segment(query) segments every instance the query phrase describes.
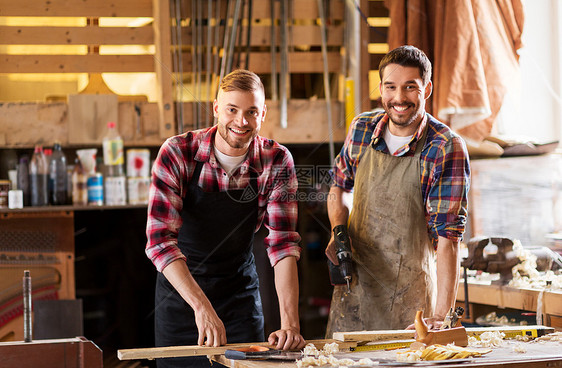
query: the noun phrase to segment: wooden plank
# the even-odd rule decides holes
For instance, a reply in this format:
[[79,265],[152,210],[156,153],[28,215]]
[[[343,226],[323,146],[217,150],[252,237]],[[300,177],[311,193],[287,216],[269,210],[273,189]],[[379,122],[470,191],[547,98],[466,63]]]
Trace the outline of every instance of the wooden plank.
[[[317,0],[299,0],[292,3],[293,11],[289,18],[299,21],[305,20],[306,21],[318,19],[320,17],[318,10]],[[327,2],[329,6],[327,14],[328,19],[332,21],[342,21],[344,18],[344,7],[345,0],[335,0]],[[254,1],[253,5],[252,16],[253,19],[264,20],[270,20],[270,1]],[[191,18],[191,6],[182,6],[182,18]],[[207,13],[207,7],[203,6],[203,18],[208,18]],[[221,5],[224,14],[225,3],[227,2],[221,1]],[[279,15],[278,10],[275,14]],[[213,7],[213,9],[216,5],[216,2]]]
[[[293,12],[288,17],[299,20],[302,19],[316,19],[320,17],[318,10],[318,5],[317,0],[300,0],[292,2]],[[344,10],[345,4],[345,0],[336,0],[328,2],[329,7],[327,13],[327,19],[334,20],[343,20],[345,12]],[[270,9],[267,1],[260,1],[258,2],[254,2],[253,18],[264,19],[270,19]]]
[[[6,132],[6,141],[3,147],[22,148],[31,148],[36,144],[51,145],[53,141],[58,140],[63,146],[68,146],[69,127],[68,120],[68,107],[67,103],[8,103],[0,104],[0,131]],[[158,119],[158,108],[155,103],[139,102],[129,102],[119,102],[118,122],[120,131],[122,135],[126,146],[160,146],[164,140],[159,138]],[[140,109],[140,121],[138,120],[135,105]],[[36,134],[30,135],[30,130]]]
[[156,73],[157,102],[159,111],[159,129],[161,138],[165,138],[170,136],[177,132],[176,125],[174,119],[174,110],[172,72],[173,74],[171,48],[170,15],[170,7],[169,0],[153,0],[154,20],[153,25],[155,40],[154,69]]
[[[257,342],[255,343],[247,343],[229,344],[219,347],[210,347],[194,345],[188,346],[175,346],[150,348],[128,349],[118,350],[117,355],[120,360],[145,359],[151,359],[173,357],[202,356],[217,355],[222,355],[228,349],[234,349],[252,346],[264,346],[272,348],[267,342]],[[342,342],[329,339],[323,339],[319,340],[310,340],[306,343],[311,343],[321,349],[327,343],[337,342],[341,351],[347,351],[351,348],[357,345],[353,342]]]
[[[288,67],[289,73],[321,73],[323,69],[323,62],[321,52],[289,52],[288,59]],[[271,70],[271,55],[268,53],[261,53],[255,56],[253,52],[250,57],[250,64],[249,69],[258,74],[268,74]],[[329,73],[338,73],[341,69],[341,57],[339,52],[328,52],[328,57]],[[279,60],[277,65],[280,65]]]
[[[498,306],[500,308],[511,308],[529,311],[537,311],[537,302],[540,291],[532,289],[525,289],[513,288],[508,286],[475,284],[469,283],[469,302],[472,303]],[[562,316],[562,291],[549,290],[544,292],[543,301],[544,313],[553,315]],[[458,289],[457,296],[457,301],[464,301],[464,284],[461,282]]]
[[[321,46],[321,39],[320,26],[316,25],[294,25],[288,41],[289,46],[296,46],[300,45],[317,46]],[[265,46],[269,47],[271,39],[271,30],[269,25],[261,24],[252,24],[250,44],[253,47]],[[343,24],[327,26],[327,42],[328,46],[341,46],[343,43]],[[192,37],[192,28],[190,27],[182,27],[182,43],[190,46]],[[203,27],[203,44],[206,44],[206,34],[207,26]],[[242,25],[242,32],[245,36],[247,26]],[[279,29],[277,30],[276,40],[280,40]],[[216,27],[213,27],[213,32],[215,31]]]
[[415,339],[415,330],[378,330],[376,331],[365,331],[343,332],[337,332],[333,333],[333,339],[339,341],[385,341],[396,340]]
[[22,0],[18,1],[4,0],[0,0],[0,16],[39,16],[58,17],[62,16],[67,17],[152,17],[152,0],[59,0],[55,1],[47,0]]
[[140,27],[136,28],[128,27],[38,27],[0,26],[0,44],[7,45],[150,45],[154,43],[153,30],[151,26]]
[[[326,104],[325,100],[315,100],[317,101],[292,99],[288,101],[287,111],[288,109],[287,128],[282,128],[279,124],[279,101],[266,101],[268,111],[267,112],[266,119],[261,128],[260,135],[277,141],[284,144],[295,143],[312,143],[329,142],[331,133],[334,142],[343,142],[345,139],[345,123],[341,124],[336,121],[333,126],[333,133],[328,130]],[[340,116],[340,111],[343,105],[338,102],[332,102],[332,116]]]
[[5,138],[4,147],[32,147],[36,144],[51,144],[55,140],[60,140],[63,147],[66,143],[68,134],[67,123],[67,107],[66,103],[53,103],[49,104],[37,103],[0,103],[0,132],[4,132]]
[[[382,341],[399,340],[414,339],[415,330],[376,330],[372,331],[334,332],[333,339],[338,341],[349,342],[353,341],[357,342],[362,341]],[[495,331],[514,334],[523,331],[540,330],[546,333],[554,332],[554,329],[546,326],[512,326],[490,327],[470,327],[465,329],[468,336],[478,336],[484,332]]]
[[[69,146],[68,135],[69,125],[68,120],[69,116],[67,104],[63,102],[55,103],[0,103],[0,131],[5,133],[4,148],[31,148],[36,144],[51,145],[53,141],[59,140],[63,146]],[[292,99],[288,106],[289,119],[287,129],[282,129],[279,125],[279,113],[278,102],[267,100],[268,112],[265,121],[259,135],[273,139],[283,144],[298,143],[318,143],[327,142],[329,137],[327,127],[325,100],[319,100],[313,101]],[[160,146],[166,137],[160,138],[158,107],[156,103],[127,101],[118,103],[118,125],[126,146]],[[342,142],[345,138],[345,128],[337,122],[334,126],[333,138],[337,142]],[[189,116],[193,103],[187,102],[183,104],[185,113]],[[332,113],[336,117],[342,105],[335,101]],[[191,130],[194,126],[186,125],[186,130]],[[140,109],[140,115],[136,112]],[[30,135],[31,130],[34,134]]]
[[[455,360],[449,360],[444,364],[438,364],[446,361],[423,361],[411,363],[392,363],[391,366],[410,367],[422,366],[425,367],[437,367],[441,366],[453,368],[533,368],[556,367],[562,366],[562,356],[560,353],[559,343],[555,342],[536,343],[530,342],[525,343],[504,341],[504,346],[496,347],[490,352],[482,356],[467,362],[455,362]],[[295,362],[286,362],[282,363],[272,360],[268,361],[260,360],[230,360],[221,355],[212,357],[213,360],[232,368],[295,368],[299,366]],[[357,361],[361,359],[368,358],[375,362],[383,360],[396,361],[396,351],[375,350],[377,351],[371,351],[351,352],[336,354],[336,359],[350,359]],[[527,353],[515,353],[513,349],[517,346],[524,349]],[[380,366],[389,366],[381,362]],[[374,366],[379,366],[376,362]]]
[[[91,54],[87,55],[0,55],[0,69],[4,73],[77,73],[134,72],[154,72],[155,64],[160,70],[161,78],[169,79],[169,84],[172,84],[171,68],[165,68],[161,58],[151,55],[104,55]],[[323,67],[321,52],[291,52],[289,56],[289,73],[320,73]],[[269,52],[252,52],[250,56],[250,69],[258,74],[268,74],[271,70],[271,56]],[[341,57],[338,52],[328,52],[329,73],[338,73],[341,68]],[[183,52],[183,62],[184,70],[191,70],[191,55]]]
[[116,72],[154,72],[154,56],[150,55],[104,55],[91,54],[87,55],[0,55],[0,69],[4,73],[93,73]]
[[[321,52],[289,52],[289,73],[321,73],[323,69],[323,64]],[[271,72],[271,56],[269,52],[252,52],[250,55],[250,62],[249,69],[258,74],[267,74]],[[339,73],[341,69],[341,57],[339,52],[328,52],[329,73]],[[191,70],[191,54],[187,53],[183,53],[183,66],[184,70]],[[280,61],[278,60],[278,66]],[[234,67],[238,67],[236,64]]]
[[[107,130],[107,123],[111,121],[117,122],[118,114],[118,99],[116,94],[75,94],[68,97],[68,143],[77,145],[86,144],[100,145]],[[98,151],[98,156],[102,153]]]

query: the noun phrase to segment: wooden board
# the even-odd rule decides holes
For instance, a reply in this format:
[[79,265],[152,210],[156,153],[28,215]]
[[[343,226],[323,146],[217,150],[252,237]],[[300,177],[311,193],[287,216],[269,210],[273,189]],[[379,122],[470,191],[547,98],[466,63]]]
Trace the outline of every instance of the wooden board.
[[118,128],[118,104],[117,95],[103,94],[80,94],[78,95],[70,95],[68,99],[68,142],[71,144],[91,144],[100,145],[107,128],[107,123],[111,121],[116,122]]
[[[502,308],[510,308],[531,311],[537,311],[537,301],[541,290],[515,288],[507,286],[479,284],[469,283],[469,303],[492,305]],[[562,291],[550,290],[546,290],[543,294],[543,299],[542,304],[544,309],[543,313],[562,317]],[[464,292],[464,283],[460,282],[456,300],[461,301],[465,301]]]
[[134,28],[130,27],[41,27],[27,26],[23,27],[9,26],[0,26],[0,44],[7,45],[101,45],[105,44],[118,45],[152,45],[154,42],[152,27],[148,26]]
[[0,0],[0,16],[41,16],[56,17],[60,16],[71,17],[152,17],[152,0],[91,0],[87,1],[83,0],[74,0],[46,1],[38,4],[37,0],[22,0],[18,1],[4,0]]
[[[228,349],[233,349],[251,346],[252,345],[272,347],[267,342],[258,342],[256,343],[251,343],[229,344],[220,347],[190,346],[179,346],[161,347],[149,348],[129,349],[117,350],[119,360],[144,359],[151,359],[171,357],[205,356],[218,355],[223,354]],[[327,343],[337,342],[341,350],[348,350],[352,347],[356,347],[356,344],[352,342],[341,342],[333,340],[310,340],[306,343],[312,343],[320,349]]]
[[0,70],[4,73],[95,73],[115,72],[117,73],[124,72],[154,72],[154,55],[101,55],[97,54],[79,55],[14,55],[2,54],[0,61]]
[[[54,103],[0,103],[0,143],[6,148],[31,148],[38,143],[49,145],[55,140],[59,140],[64,147],[73,144],[69,139],[68,104],[59,102]],[[279,126],[279,102],[269,100],[265,101],[268,108],[266,119],[259,135],[275,140],[281,144],[304,143],[328,143],[329,137],[325,100],[311,101],[307,100],[293,99],[288,104],[289,109],[288,126],[284,129]],[[124,140],[125,146],[160,146],[165,140],[159,137],[159,131],[158,108],[156,103],[127,101],[118,103],[118,128]],[[345,127],[337,122],[334,122],[333,138],[335,142],[342,142],[345,138]],[[338,116],[342,105],[338,102],[333,102],[332,116]],[[191,116],[192,103],[186,102],[184,106],[184,116]],[[184,123],[185,130],[192,130],[191,120],[187,119]],[[35,135],[30,135],[28,131],[33,131]]]
[[[561,344],[557,342],[549,342],[543,343],[529,342],[523,343],[510,340],[504,340],[502,347],[495,348],[489,353],[481,357],[475,358],[469,362],[456,363],[452,360],[445,365],[439,364],[430,365],[431,363],[426,361],[415,364],[402,365],[410,367],[422,366],[426,367],[431,366],[435,367],[460,368],[476,367],[483,368],[522,368],[557,367],[562,366],[562,353]],[[232,368],[293,368],[298,366],[295,362],[284,362],[257,360],[229,360],[222,355],[212,356],[213,360]],[[408,349],[400,349],[402,350],[382,351],[371,351],[339,353],[335,355],[339,359],[348,358],[356,361],[364,358],[368,358],[374,361],[382,359],[395,360],[397,351],[404,351]],[[520,346],[527,351],[524,353],[518,353],[514,352],[514,346]]]
[[[339,341],[384,341],[395,340],[414,339],[415,330],[379,330],[377,331],[365,331],[343,332],[337,332],[333,334],[333,339]],[[524,334],[528,331],[540,331],[539,336],[543,334],[554,332],[554,328],[543,326],[514,326],[492,327],[470,327],[465,329],[468,336],[477,336],[485,332],[492,331],[498,331],[503,332],[506,334]]]

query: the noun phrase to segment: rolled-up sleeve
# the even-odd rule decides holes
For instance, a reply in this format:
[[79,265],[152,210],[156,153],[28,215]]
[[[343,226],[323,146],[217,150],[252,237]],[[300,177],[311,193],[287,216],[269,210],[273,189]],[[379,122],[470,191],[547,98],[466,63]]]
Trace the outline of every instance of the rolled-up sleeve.
[[281,150],[279,154],[275,156],[271,171],[271,180],[268,180],[268,185],[271,189],[267,202],[264,218],[264,225],[269,231],[264,241],[271,265],[274,266],[282,259],[288,256],[293,256],[299,259],[301,252],[301,248],[298,244],[301,238],[296,230],[298,214],[297,192],[298,184],[293,159],[290,153],[286,150]]
[[456,242],[461,240],[466,226],[468,206],[468,194],[470,183],[470,168],[468,154],[464,141],[459,137],[455,137],[436,148],[437,152],[431,174],[432,180],[430,185],[426,204],[429,214],[428,225],[436,245],[438,235]]
[[181,178],[185,177],[185,165],[180,162],[182,156],[179,148],[169,139],[164,143],[152,168],[152,176],[149,197],[148,213],[146,233],[148,239],[145,252],[160,273],[168,264],[178,259],[186,259],[177,245],[178,232],[182,224],[181,211],[183,206],[182,191],[182,182]]

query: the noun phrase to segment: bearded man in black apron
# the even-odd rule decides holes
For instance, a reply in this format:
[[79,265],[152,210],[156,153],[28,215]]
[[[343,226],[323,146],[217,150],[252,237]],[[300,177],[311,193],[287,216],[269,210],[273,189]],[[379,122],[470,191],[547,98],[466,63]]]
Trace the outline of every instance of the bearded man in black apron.
[[[425,112],[425,102],[432,93],[431,63],[423,52],[412,46],[403,46],[389,52],[379,64],[380,88],[384,112],[368,112],[361,114],[354,119],[342,150],[336,158],[333,171],[334,181],[328,201],[328,212],[332,227],[349,234],[354,265],[350,294],[345,286],[335,286],[326,336],[331,338],[333,331],[380,330],[412,328],[416,310],[423,310],[429,328],[438,328],[455,301],[459,275],[458,245],[465,228],[470,171],[468,155],[464,141],[444,124]],[[332,262],[337,265],[333,233],[325,253]],[[345,193],[353,190],[353,202],[351,214],[345,204]]]
[[[255,263],[252,251],[254,234],[264,222],[270,232],[264,240],[270,262],[274,266],[276,290],[278,295],[281,315],[281,329],[270,334],[267,341],[281,350],[302,348],[305,343],[300,331],[298,312],[298,279],[296,262],[300,255],[300,237],[296,231],[297,209],[295,198],[297,183],[292,157],[286,148],[271,140],[260,137],[258,133],[266,115],[264,87],[257,74],[244,70],[236,70],[223,78],[212,112],[219,123],[213,127],[189,132],[168,139],[161,148],[153,167],[148,213],[146,253],[158,270],[155,301],[155,346],[192,345],[219,346],[227,343],[256,342],[264,340],[264,324]],[[210,366],[207,357],[157,359],[157,367],[177,367]]]

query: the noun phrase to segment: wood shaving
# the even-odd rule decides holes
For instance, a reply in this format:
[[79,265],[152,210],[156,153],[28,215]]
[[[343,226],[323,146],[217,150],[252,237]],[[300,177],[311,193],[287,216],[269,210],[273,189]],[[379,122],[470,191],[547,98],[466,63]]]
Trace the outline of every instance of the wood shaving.
[[522,262],[514,266],[512,270],[513,278],[508,285],[517,288],[524,288],[543,289],[548,287],[549,290],[562,290],[562,275],[556,274],[552,271],[541,272],[537,271],[537,257],[528,250],[524,248],[518,240],[514,241],[513,249],[516,255]]
[[486,331],[479,336],[479,339],[473,336],[469,337],[468,342],[468,346],[473,347],[485,347],[489,348],[502,346],[505,335],[503,332],[497,331]]
[[528,351],[521,345],[523,344],[517,344],[512,347],[512,351],[518,353],[525,353]]
[[453,344],[449,344],[445,346],[437,344],[428,347],[424,349],[421,356],[422,360],[440,360],[459,359],[463,359],[471,357],[476,357],[491,352],[491,349],[483,351],[476,350],[457,346]]
[[315,356],[317,357],[320,353],[320,351],[316,348],[317,347],[313,344],[310,343],[306,345],[303,351],[303,354],[306,356]]
[[320,366],[325,367],[338,367],[340,368],[356,366],[374,366],[378,364],[378,362],[374,362],[367,358],[356,361],[349,359],[338,359],[331,355],[319,355],[318,357],[308,356],[296,361],[297,368],[316,367]]
[[402,352],[397,352],[396,359],[400,362],[412,362],[419,361],[421,360],[422,350],[418,350],[412,351],[413,350],[410,350]]
[[333,343],[328,343],[324,345],[322,352],[326,355],[334,354],[338,352],[339,352],[339,345],[335,342]]
[[306,345],[303,351],[305,357],[296,361],[297,367],[300,368],[322,366],[340,367],[340,368],[360,365],[365,366],[370,366],[378,364],[367,358],[359,360],[357,362],[351,359],[337,359],[332,355],[339,352],[339,344],[335,343],[325,344],[322,350],[319,351],[313,344]]
[[547,341],[553,341],[562,343],[562,332],[555,332],[537,338],[534,340],[540,342]]

